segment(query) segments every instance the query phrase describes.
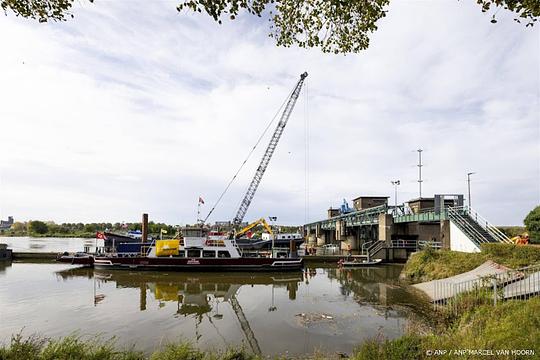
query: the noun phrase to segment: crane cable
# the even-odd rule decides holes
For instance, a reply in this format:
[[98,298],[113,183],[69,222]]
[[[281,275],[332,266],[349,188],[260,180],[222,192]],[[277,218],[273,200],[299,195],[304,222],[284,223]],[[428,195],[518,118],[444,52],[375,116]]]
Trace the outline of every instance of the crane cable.
[[304,166],[305,186],[304,213],[304,224],[307,224],[309,219],[309,167],[310,163],[309,154],[310,137],[309,128],[309,87],[308,81],[306,81],[304,91],[304,115],[305,149]]
[[287,101],[292,95],[294,88],[288,95],[283,102],[264,130],[251,150],[226,187],[217,200],[208,214],[202,222],[202,224],[205,224],[207,220],[213,212],[238,175],[253,153],[266,133],[281,111]]

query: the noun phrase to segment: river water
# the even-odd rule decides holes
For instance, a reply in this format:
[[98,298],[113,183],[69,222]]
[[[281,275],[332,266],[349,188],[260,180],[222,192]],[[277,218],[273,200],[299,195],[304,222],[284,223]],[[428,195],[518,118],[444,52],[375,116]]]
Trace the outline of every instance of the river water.
[[6,245],[15,252],[62,252],[66,251],[71,252],[83,251],[85,246],[95,246],[96,239],[82,238],[60,238],[52,237],[46,238],[24,237],[0,237],[0,243],[8,244]]
[[[376,268],[354,269],[341,269],[323,264],[315,265],[307,264],[304,271],[283,273],[187,273],[104,271],[82,268],[66,264],[15,262],[11,264],[0,264],[0,342],[7,343],[13,333],[38,334],[49,337],[65,336],[75,332],[84,336],[102,335],[103,340],[115,336],[119,346],[133,346],[140,350],[150,352],[165,342],[187,340],[204,349],[222,349],[233,346],[242,346],[251,351],[268,355],[311,353],[318,350],[328,353],[340,352],[349,353],[365,339],[380,337],[394,338],[401,335],[419,300],[396,282],[402,267],[398,265],[384,265]],[[7,242],[14,251],[77,251],[82,249],[87,239],[61,239],[1,238],[0,242]]]

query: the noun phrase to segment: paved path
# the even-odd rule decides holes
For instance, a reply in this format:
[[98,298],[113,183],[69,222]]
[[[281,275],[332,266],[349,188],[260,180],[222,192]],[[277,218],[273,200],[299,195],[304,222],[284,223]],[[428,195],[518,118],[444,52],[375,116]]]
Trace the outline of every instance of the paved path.
[[[482,277],[499,274],[503,274],[512,269],[489,260],[484,263],[473,270],[444,279],[430,281],[413,285],[416,288],[427,294],[432,301],[439,301],[453,296],[459,293],[464,292],[470,289],[474,282],[480,283]],[[467,287],[458,285],[464,282],[469,282]]]

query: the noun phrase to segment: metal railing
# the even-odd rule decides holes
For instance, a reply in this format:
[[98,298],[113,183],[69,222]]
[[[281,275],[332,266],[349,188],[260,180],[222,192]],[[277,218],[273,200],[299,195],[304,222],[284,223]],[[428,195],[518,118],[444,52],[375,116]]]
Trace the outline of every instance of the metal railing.
[[367,255],[368,259],[371,259],[372,255],[376,254],[379,251],[386,245],[386,242],[384,241],[374,241],[374,243],[370,246],[367,249]]
[[457,226],[468,235],[470,239],[478,245],[482,243],[498,242],[507,243],[512,243],[510,239],[507,236],[481,216],[475,211],[464,205],[463,207],[448,207],[447,210],[448,218]]
[[471,218],[494,238],[500,242],[507,243],[512,243],[508,236],[496,227],[491,224],[484,218],[480,215],[472,208],[465,207],[463,208],[468,209],[468,213]]
[[152,248],[155,244],[156,239],[153,239],[150,245],[142,245],[141,248],[141,256],[148,256]]
[[394,240],[391,240],[391,247],[396,248],[406,248],[415,249],[418,247],[418,243],[417,240],[409,240],[398,239]]
[[417,243],[417,249],[421,249],[426,247],[430,247],[436,249],[441,249],[442,247],[442,242],[440,241],[422,240],[418,240]]
[[454,283],[441,280],[434,282],[433,302],[436,308],[443,308],[452,313],[458,314],[469,304],[491,304],[495,305],[499,302],[512,299],[528,299],[534,296],[540,295],[540,264],[482,277],[477,279]]

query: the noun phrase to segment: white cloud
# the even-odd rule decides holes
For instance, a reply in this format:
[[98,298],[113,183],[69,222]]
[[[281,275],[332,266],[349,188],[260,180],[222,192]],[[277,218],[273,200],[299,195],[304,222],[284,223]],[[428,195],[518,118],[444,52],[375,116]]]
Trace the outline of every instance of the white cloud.
[[[136,221],[144,210],[156,220],[174,223],[194,222],[198,195],[203,195],[208,211],[303,71],[308,70],[310,151],[310,221],[323,217],[326,208],[361,194],[392,195],[391,179],[401,178],[400,199],[417,197],[416,148],[424,147],[424,193],[466,193],[465,172],[474,171],[473,206],[496,224],[519,224],[528,211],[540,202],[540,70],[539,27],[531,29],[514,23],[511,14],[499,13],[499,24],[493,25],[477,5],[456,1],[426,2],[394,1],[386,18],[382,20],[368,50],[358,55],[327,55],[315,49],[278,48],[267,36],[267,23],[246,16],[219,26],[205,15],[175,12],[175,1],[78,3],[73,20],[58,24],[40,24],[11,16],[0,17],[0,33],[4,34],[0,62],[0,121],[2,129],[0,171],[0,215],[22,219],[39,218],[60,221]],[[304,222],[304,99],[302,95],[249,211],[248,219],[275,214],[285,223],[298,224]],[[211,219],[231,219],[266,144],[266,137]]]

